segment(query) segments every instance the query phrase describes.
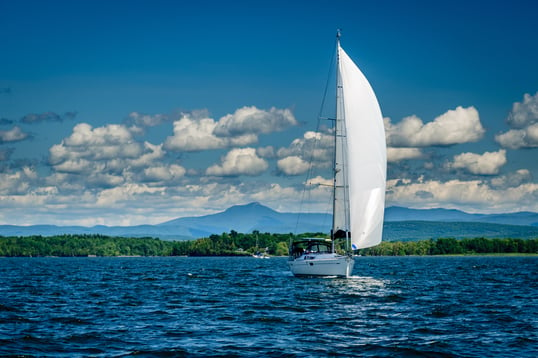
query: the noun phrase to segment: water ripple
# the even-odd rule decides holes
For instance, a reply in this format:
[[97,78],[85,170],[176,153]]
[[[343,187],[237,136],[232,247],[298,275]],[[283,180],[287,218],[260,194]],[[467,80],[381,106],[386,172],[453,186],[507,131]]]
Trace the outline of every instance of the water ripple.
[[286,269],[285,258],[258,260],[251,258],[40,258],[0,259],[0,356],[86,357],[253,356],[303,357],[320,356],[410,357],[421,356],[431,357],[536,356],[538,337],[538,286],[535,279],[538,266],[538,258],[530,257],[493,258],[489,257],[456,258],[452,257],[378,258],[357,258],[354,276],[348,279],[294,278]]

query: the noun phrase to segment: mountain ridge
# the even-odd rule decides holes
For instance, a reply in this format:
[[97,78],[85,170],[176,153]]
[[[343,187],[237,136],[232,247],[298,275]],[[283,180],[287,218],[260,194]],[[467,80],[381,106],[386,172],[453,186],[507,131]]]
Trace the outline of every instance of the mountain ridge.
[[[35,235],[48,236],[66,234],[100,234],[110,236],[143,237],[156,237],[166,240],[182,240],[200,238],[233,230],[238,232],[249,233],[254,231],[278,233],[328,232],[332,221],[332,215],[320,213],[293,213],[279,212],[257,202],[232,206],[221,212],[208,215],[176,218],[156,225],[112,226],[97,225],[92,227],[76,226],[34,225],[28,226],[0,225],[0,236],[30,236]],[[384,240],[391,241],[438,237],[470,237],[468,235],[490,237],[538,237],[538,213],[524,212],[497,214],[472,214],[454,209],[413,209],[395,206],[385,208]]]

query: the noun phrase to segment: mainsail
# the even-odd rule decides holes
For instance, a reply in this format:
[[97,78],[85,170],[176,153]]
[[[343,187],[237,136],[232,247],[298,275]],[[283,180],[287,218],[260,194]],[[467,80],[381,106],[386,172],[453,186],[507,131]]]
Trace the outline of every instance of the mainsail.
[[[291,272],[296,276],[327,276],[348,277],[352,274],[355,262],[351,251],[376,245],[381,242],[383,225],[386,172],[386,149],[383,119],[376,97],[369,83],[361,72],[340,46],[338,31],[337,36],[337,48],[338,58],[337,75],[336,112],[334,135],[335,152],[334,163],[333,222],[331,239],[315,237],[290,240],[290,256],[288,262]],[[342,247],[335,241],[342,238],[346,241],[345,254],[341,251]]]
[[368,81],[359,69],[345,52],[338,43],[338,53],[339,63],[338,67],[337,98],[336,138],[334,210],[333,233],[342,232],[347,233],[351,232],[351,242],[353,250],[374,246],[381,242],[383,225],[386,178],[386,150],[385,135],[382,115],[376,96]]

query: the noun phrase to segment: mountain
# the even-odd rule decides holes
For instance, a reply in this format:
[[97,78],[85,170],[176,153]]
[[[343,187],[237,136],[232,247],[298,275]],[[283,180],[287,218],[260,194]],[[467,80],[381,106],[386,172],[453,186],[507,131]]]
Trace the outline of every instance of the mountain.
[[204,236],[208,236],[212,234],[219,234],[233,230],[240,232],[247,233],[257,230],[263,232],[285,233],[292,232],[325,232],[330,225],[332,219],[331,215],[314,213],[313,214],[285,213],[281,213],[255,202],[249,204],[233,206],[222,212],[205,216],[197,217],[187,217],[175,219],[158,225],[160,227],[184,227],[195,228],[199,232],[205,232]]
[[465,238],[475,238],[479,237],[490,238],[516,238],[525,239],[538,238],[538,226],[511,225],[477,222],[450,222],[428,221],[388,221],[384,222],[383,241],[412,241],[425,240],[439,238],[454,238],[458,239]]
[[[233,206],[222,212],[204,216],[179,218],[156,225],[120,226],[97,226],[91,227],[42,225],[24,226],[0,225],[0,236],[26,236],[37,235],[48,236],[64,234],[99,234],[111,236],[138,237],[157,237],[164,240],[182,240],[207,237],[213,234],[221,234],[233,230],[244,233],[249,233],[255,231],[277,233],[328,232],[332,221],[331,215],[318,213],[288,213],[278,212],[259,203],[255,202],[244,205]],[[400,207],[390,207],[385,209],[385,221],[383,239],[389,241],[426,239],[441,237],[504,237],[523,238],[538,237],[538,213],[526,212],[503,214],[470,214],[458,210],[440,209],[412,209]]]
[[404,221],[430,221],[453,222],[475,222],[514,225],[519,225],[538,226],[538,213],[528,212],[521,212],[501,214],[472,214],[453,209],[445,209],[441,208],[429,209],[413,209],[393,206],[385,209],[385,222]]

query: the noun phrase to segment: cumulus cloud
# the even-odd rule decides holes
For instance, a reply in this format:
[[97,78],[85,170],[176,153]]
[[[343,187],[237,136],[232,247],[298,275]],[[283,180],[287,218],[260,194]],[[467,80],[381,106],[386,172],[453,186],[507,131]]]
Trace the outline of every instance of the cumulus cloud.
[[146,194],[164,193],[164,188],[153,188],[143,184],[131,183],[126,183],[126,184],[112,188],[101,191],[98,195],[96,204],[99,206],[109,206],[118,202],[123,201],[128,201],[133,199],[133,197],[140,196]]
[[524,129],[516,129],[497,135],[494,139],[502,146],[510,149],[531,148],[538,147],[538,123],[536,123],[531,125]]
[[275,150],[273,146],[268,146],[264,147],[258,147],[256,150],[256,152],[260,157],[265,158],[274,158],[276,155]]
[[27,194],[29,190],[33,187],[37,178],[37,174],[34,168],[25,167],[21,169],[13,172],[0,173],[0,195],[23,195]]
[[54,121],[61,122],[64,120],[72,120],[76,118],[77,112],[67,112],[62,116],[54,112],[50,112],[38,113],[40,114],[33,113],[25,115],[20,121],[24,123],[29,124],[46,121]]
[[418,148],[401,148],[387,147],[387,162],[397,162],[402,160],[415,159],[419,159],[423,157],[422,151]]
[[385,127],[387,139],[387,145],[395,147],[413,147],[436,146],[444,146],[477,141],[482,137],[485,131],[480,121],[478,111],[473,107],[464,108],[460,106],[454,110],[450,110],[435,119],[431,122],[424,124],[421,119],[416,116],[410,116],[403,119],[398,123],[392,124],[389,118],[385,118]]
[[244,107],[237,110],[232,114],[228,114],[217,121],[208,117],[206,112],[196,112],[185,114],[179,120],[174,122],[174,135],[167,138],[165,142],[165,149],[179,151],[198,151],[212,149],[219,149],[249,145],[258,142],[258,134],[280,131],[297,124],[296,120],[290,110],[272,108],[267,111],[252,107]]
[[495,140],[502,146],[510,149],[531,148],[538,147],[538,92],[533,96],[525,94],[522,102],[517,102],[513,104],[512,110],[508,116],[506,122],[512,129],[504,133],[496,135]]
[[196,112],[182,115],[181,119],[174,122],[174,135],[167,138],[165,142],[165,149],[179,151],[198,151],[212,149],[219,149],[237,146],[245,146],[258,142],[258,134],[282,130],[297,123],[289,110],[283,110],[272,108],[268,111],[261,110],[254,107],[242,107],[233,114],[229,114],[223,117],[218,121],[208,117],[206,112]]
[[514,129],[521,129],[538,122],[538,91],[533,97],[529,94],[524,94],[523,102],[515,102],[513,105],[512,110],[507,118],[507,122],[510,127]]
[[277,131],[281,131],[291,126],[298,125],[290,109],[278,109],[274,107],[267,111],[252,107],[243,107],[236,110],[234,114],[229,114],[221,118],[218,122],[214,130],[214,134],[220,137],[240,136],[248,134],[252,134],[269,133]]
[[174,135],[167,138],[164,145],[167,150],[178,151],[198,151],[212,149],[220,149],[232,146],[241,146],[251,144],[257,142],[257,136],[253,133],[229,137],[219,137],[214,134],[217,123],[211,118],[194,118],[189,114],[184,114],[180,120],[174,122]]
[[316,176],[308,181],[307,185],[319,185],[323,186],[332,187],[334,183],[334,181],[331,177],[331,179],[327,179],[320,176]]
[[418,181],[395,179],[387,182],[387,203],[397,203],[402,206],[415,207],[431,207],[457,208],[473,212],[496,212],[500,210],[504,212],[513,211],[529,210],[534,211],[538,210],[538,183],[526,183],[513,187],[508,187],[504,189],[494,188],[484,181],[478,180],[466,181],[458,180],[440,181],[436,180]]
[[221,165],[216,164],[210,167],[206,171],[206,175],[221,176],[235,176],[244,175],[255,176],[260,174],[268,168],[268,163],[263,159],[257,156],[255,148],[237,148],[230,150],[221,160]]
[[464,153],[454,156],[453,161],[447,164],[448,169],[463,169],[473,174],[482,175],[493,175],[498,174],[501,167],[506,164],[506,150],[502,149],[497,152],[486,152],[483,154],[469,153]]
[[186,172],[185,168],[178,165],[173,164],[168,166],[162,165],[150,167],[144,169],[144,173],[146,177],[152,181],[170,181],[174,179],[180,178],[184,176]]
[[334,151],[334,139],[332,135],[325,133],[310,131],[304,133],[303,137],[293,140],[290,146],[280,148],[276,154],[278,158],[294,157],[298,157],[305,162],[311,162],[314,167],[330,167],[332,163],[332,158]]
[[74,174],[83,175],[79,180],[84,180],[87,184],[97,187],[111,187],[131,182],[144,181],[144,182],[174,180],[185,175],[185,168],[175,164],[170,165],[163,163],[159,165],[154,164],[165,156],[162,145],[154,145],[148,142],[140,143],[134,140],[132,134],[126,126],[113,124],[94,128],[84,122],[75,126],[71,135],[63,140],[60,144],[53,145],[49,150],[49,162],[56,173]]
[[85,168],[91,170],[104,168],[91,168],[96,161],[111,160],[112,162],[124,158],[136,158],[142,154],[142,150],[141,145],[133,140],[132,135],[126,127],[119,125],[108,125],[101,127],[93,128],[89,124],[81,123],[74,127],[71,135],[63,140],[61,144],[53,145],[49,150],[49,162],[58,170],[62,171],[71,168],[69,171],[83,172]]
[[17,125],[10,130],[4,131],[0,131],[0,143],[5,142],[14,142],[23,140],[29,137],[29,134],[24,132]]
[[278,160],[277,164],[277,168],[283,173],[287,175],[297,175],[305,173],[309,168],[309,164],[298,156],[290,156],[282,159]]
[[288,201],[292,198],[294,202],[300,193],[291,187],[284,187],[279,184],[273,183],[255,193],[254,192],[251,196],[254,200],[259,201],[264,203]]
[[525,169],[520,169],[515,172],[500,176],[492,178],[491,183],[492,187],[497,188],[501,188],[516,187],[528,182],[532,181],[532,176],[529,170]]

